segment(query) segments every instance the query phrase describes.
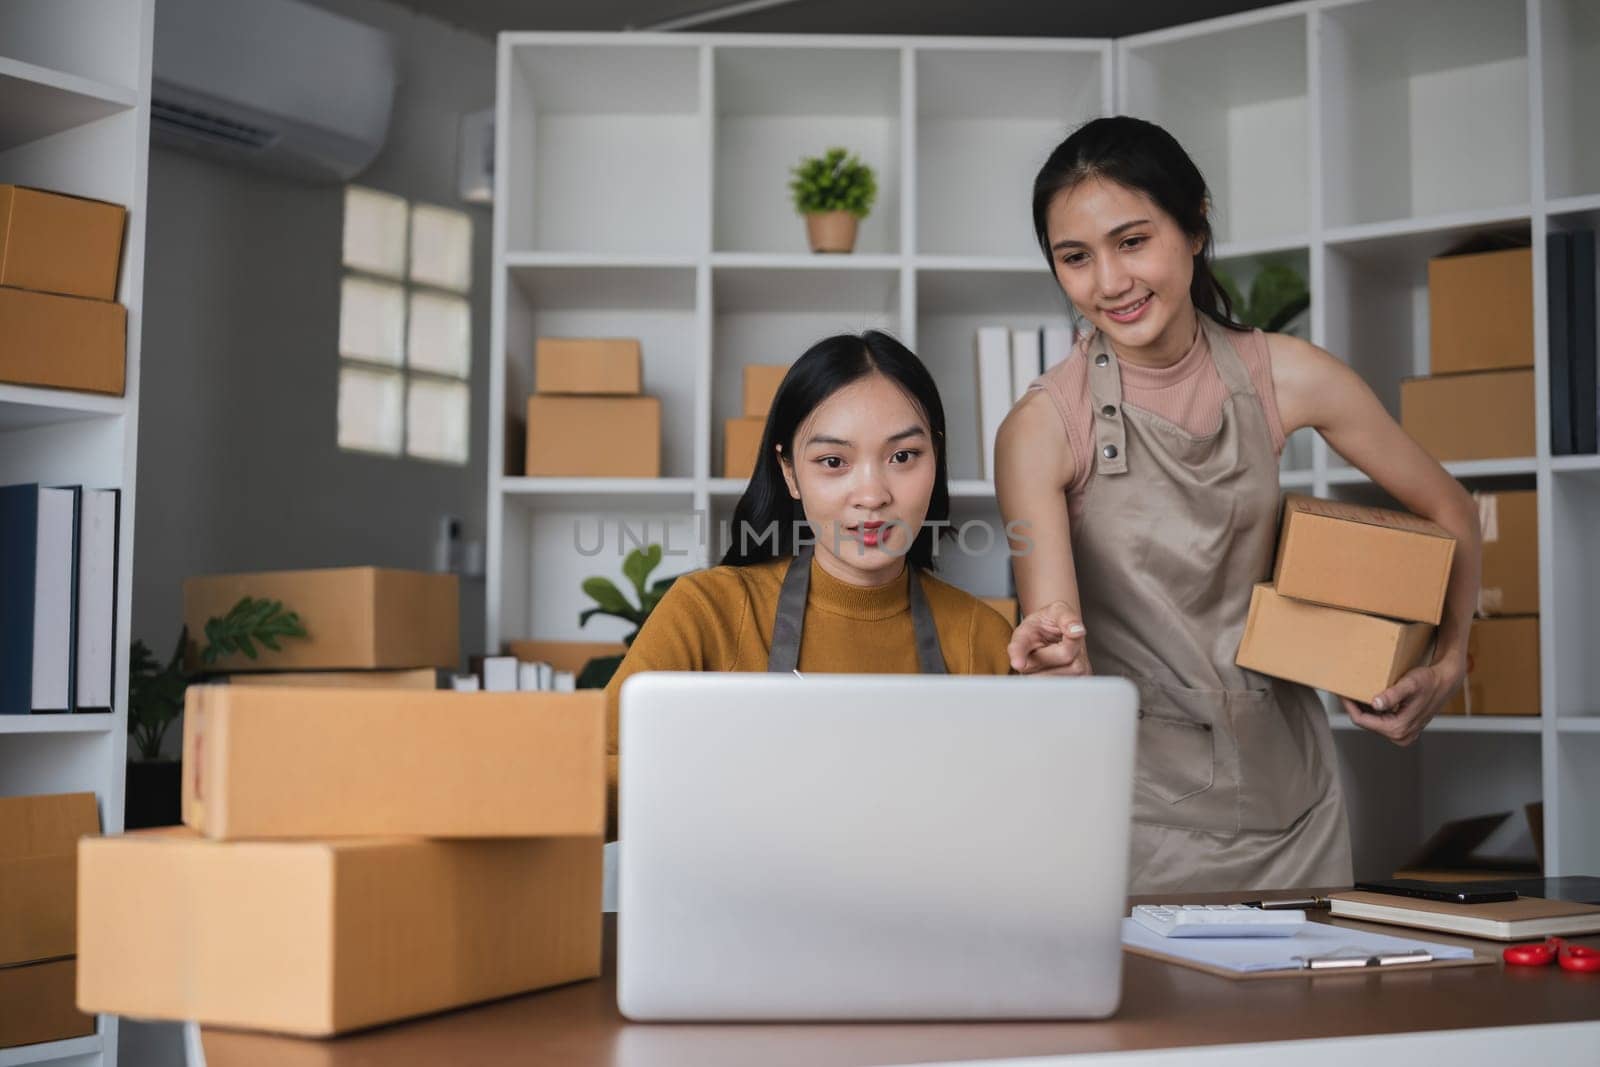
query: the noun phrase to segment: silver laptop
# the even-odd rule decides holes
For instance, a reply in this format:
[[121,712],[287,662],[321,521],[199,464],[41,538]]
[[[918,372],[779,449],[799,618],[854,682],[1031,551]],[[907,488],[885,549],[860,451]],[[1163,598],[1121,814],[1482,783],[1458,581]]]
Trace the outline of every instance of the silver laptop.
[[633,1020],[782,1020],[1087,1018],[1108,1016],[1118,1005],[1137,713],[1137,691],[1121,678],[1041,679],[948,676],[647,673],[628,678],[621,691],[621,739],[618,1005]]

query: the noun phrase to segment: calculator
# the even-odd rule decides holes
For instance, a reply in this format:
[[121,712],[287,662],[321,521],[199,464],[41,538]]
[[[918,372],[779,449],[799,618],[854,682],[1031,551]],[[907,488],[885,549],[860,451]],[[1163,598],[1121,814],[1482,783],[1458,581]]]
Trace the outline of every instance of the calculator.
[[1133,907],[1131,916],[1135,922],[1164,937],[1185,938],[1207,937],[1212,938],[1292,937],[1307,922],[1305,910],[1266,910],[1243,904],[1170,904],[1166,905],[1138,905]]

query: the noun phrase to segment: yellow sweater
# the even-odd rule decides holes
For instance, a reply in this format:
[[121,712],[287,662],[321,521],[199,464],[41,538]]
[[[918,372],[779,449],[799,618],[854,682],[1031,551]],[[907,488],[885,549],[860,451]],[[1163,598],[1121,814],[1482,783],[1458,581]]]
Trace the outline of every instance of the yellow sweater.
[[[780,587],[790,561],[786,558],[748,567],[720,566],[680,576],[647,620],[606,690],[608,714],[609,813],[608,840],[616,837],[619,708],[617,691],[628,676],[643,671],[766,671]],[[905,575],[883,587],[861,588],[835,579],[813,561],[799,664],[800,671],[820,673],[917,673],[919,669]],[[921,576],[925,597],[934,619],[946,667],[950,674],[1005,674],[1010,671],[1006,650],[1012,630],[1008,622],[986,603],[924,572]]]

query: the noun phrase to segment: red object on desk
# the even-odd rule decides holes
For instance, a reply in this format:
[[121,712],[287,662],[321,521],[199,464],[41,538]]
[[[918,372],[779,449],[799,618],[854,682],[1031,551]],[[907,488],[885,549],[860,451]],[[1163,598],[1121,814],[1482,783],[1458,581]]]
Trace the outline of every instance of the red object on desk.
[[1600,972],[1600,950],[1580,945],[1571,944],[1560,938],[1552,937],[1541,943],[1510,946],[1503,950],[1503,958],[1507,964],[1515,966],[1543,966],[1556,961],[1562,969],[1574,972],[1591,973]]

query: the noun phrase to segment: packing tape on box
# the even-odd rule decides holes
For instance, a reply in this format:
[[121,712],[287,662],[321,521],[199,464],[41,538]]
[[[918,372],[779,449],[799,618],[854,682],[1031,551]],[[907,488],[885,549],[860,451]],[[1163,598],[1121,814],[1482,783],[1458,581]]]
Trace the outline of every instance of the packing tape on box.
[[1500,587],[1480,587],[1478,598],[1477,615],[1482,616],[1490,616],[1497,615],[1501,612],[1504,602],[1504,590]]
[[1475,494],[1477,502],[1481,533],[1483,543],[1493,543],[1499,541],[1498,528],[1498,494],[1481,494]]

